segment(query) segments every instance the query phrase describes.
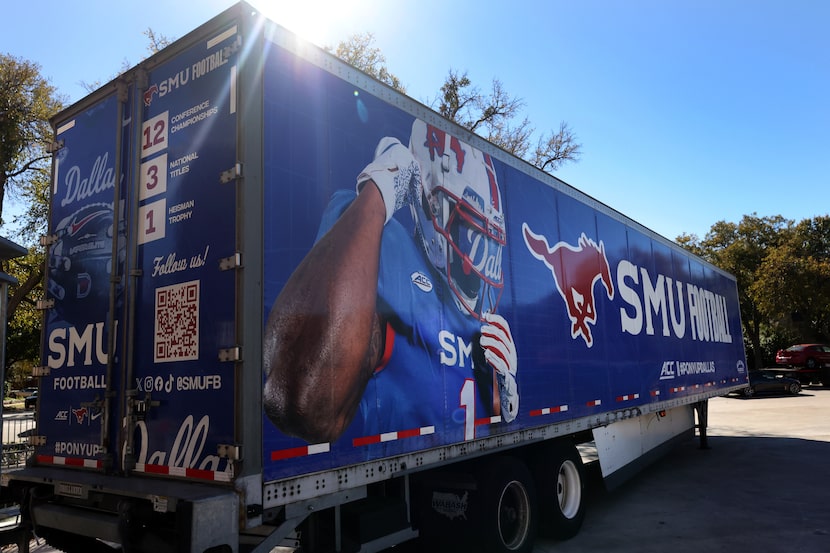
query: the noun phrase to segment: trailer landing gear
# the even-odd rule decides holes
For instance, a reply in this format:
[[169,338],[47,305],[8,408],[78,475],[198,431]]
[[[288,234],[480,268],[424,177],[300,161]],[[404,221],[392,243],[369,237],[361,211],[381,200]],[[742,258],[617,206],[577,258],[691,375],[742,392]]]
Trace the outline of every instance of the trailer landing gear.
[[707,431],[708,421],[708,400],[704,400],[694,404],[694,408],[697,414],[697,423],[696,428],[698,429],[700,445],[699,444],[699,449],[704,450],[709,450]]

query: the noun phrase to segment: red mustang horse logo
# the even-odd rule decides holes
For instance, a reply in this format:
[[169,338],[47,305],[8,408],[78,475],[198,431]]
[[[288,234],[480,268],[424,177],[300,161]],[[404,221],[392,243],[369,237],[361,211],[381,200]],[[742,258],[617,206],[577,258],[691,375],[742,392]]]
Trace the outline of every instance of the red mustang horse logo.
[[78,423],[82,424],[88,413],[87,407],[83,407],[79,409],[72,409],[72,411],[76,418]]
[[598,279],[603,284],[609,299],[614,299],[614,288],[604,247],[604,243],[600,240],[599,245],[583,233],[579,238],[577,248],[561,241],[551,248],[546,238],[532,232],[526,223],[523,223],[523,234],[525,242],[532,255],[544,263],[552,272],[558,291],[566,303],[569,317],[572,323],[571,334],[574,339],[578,336],[582,337],[588,347],[593,346],[593,338],[589,324],[595,325],[597,316],[595,308],[594,286]]
[[156,84],[152,84],[144,93],[143,98],[145,106],[150,106],[152,102],[154,94],[158,94],[159,92],[158,86]]

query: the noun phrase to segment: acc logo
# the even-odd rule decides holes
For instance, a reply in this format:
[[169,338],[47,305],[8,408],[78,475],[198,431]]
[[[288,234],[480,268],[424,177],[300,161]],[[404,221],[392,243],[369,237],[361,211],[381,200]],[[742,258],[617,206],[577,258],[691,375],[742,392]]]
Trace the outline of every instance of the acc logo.
[[54,419],[56,421],[68,421],[69,414],[69,410],[59,410],[56,415]]
[[526,246],[532,255],[541,261],[550,269],[559,292],[566,304],[569,317],[572,323],[571,332],[572,338],[582,337],[588,347],[592,347],[593,341],[590,325],[595,325],[597,316],[595,305],[594,286],[597,281],[601,281],[605,289],[608,299],[614,299],[614,288],[603,242],[596,243],[582,232],[576,247],[561,241],[551,248],[546,238],[531,231],[527,223],[522,223],[523,235]]
[[671,379],[675,379],[676,373],[674,367],[674,361],[667,361],[663,363],[659,379],[662,380]]
[[420,290],[427,293],[432,291],[433,287],[432,283],[428,276],[423,273],[419,271],[412,273],[411,278],[412,283],[416,285]]

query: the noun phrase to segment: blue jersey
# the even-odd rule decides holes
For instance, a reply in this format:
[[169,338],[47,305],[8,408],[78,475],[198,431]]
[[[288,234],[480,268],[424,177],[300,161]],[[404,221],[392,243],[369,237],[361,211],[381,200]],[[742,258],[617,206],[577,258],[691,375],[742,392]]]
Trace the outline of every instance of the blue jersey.
[[[365,436],[404,431],[433,426],[437,435],[443,434],[443,441],[462,441],[483,434],[482,424],[494,414],[493,400],[498,396],[492,369],[484,362],[478,339],[482,323],[458,308],[444,276],[435,271],[416,239],[400,222],[393,218],[387,222],[383,232],[380,256],[378,284],[378,312],[387,324],[384,362],[370,380],[360,403],[360,414],[353,423],[363,426],[357,432]],[[324,234],[357,196],[353,191],[338,191],[333,197],[322,220],[318,238]]]

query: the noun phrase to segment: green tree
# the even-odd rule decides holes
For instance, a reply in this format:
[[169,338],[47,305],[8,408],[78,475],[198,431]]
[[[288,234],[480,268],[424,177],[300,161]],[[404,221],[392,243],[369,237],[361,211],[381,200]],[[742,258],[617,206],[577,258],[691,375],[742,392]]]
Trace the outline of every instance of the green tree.
[[524,159],[543,171],[553,172],[565,163],[578,161],[581,154],[581,146],[566,121],[560,122],[559,129],[539,136],[534,146],[532,138],[538,134],[527,117],[520,117],[526,103],[522,99],[509,95],[500,80],[493,78],[489,91],[483,92],[474,85],[466,73],[459,73],[451,69],[441,89],[437,102],[433,102],[440,114],[513,154]]
[[62,98],[41,74],[40,65],[0,53],[0,222],[2,222],[2,211],[7,195],[14,195],[36,174],[48,173],[50,158],[48,148],[52,140],[52,133],[48,119],[61,108]]
[[45,233],[48,210],[48,195],[51,157],[48,150],[53,136],[48,119],[62,107],[63,99],[41,74],[39,65],[6,55],[0,55],[0,211],[7,199],[13,198],[25,209],[14,218],[14,225],[2,224],[2,234],[29,248],[30,253],[26,257],[9,260],[3,264],[3,270],[18,279],[18,284],[10,287],[8,305],[7,364],[25,371],[11,371],[11,378],[23,379],[26,371],[37,360],[40,337],[41,313],[35,309],[36,302],[42,295],[42,285],[45,266],[45,253],[38,243],[40,236]]
[[736,276],[744,338],[746,343],[750,359],[755,368],[761,368],[768,353],[765,343],[773,333],[767,310],[762,309],[760,303],[759,288],[753,285],[762,278],[764,260],[785,240],[794,223],[780,216],[760,217],[754,213],[743,217],[740,223],[716,222],[702,241],[691,235],[682,235],[676,239],[678,243],[717,266]]
[[378,80],[405,94],[406,91],[399,78],[390,72],[386,65],[386,58],[378,48],[373,46],[375,36],[369,32],[355,34],[340,43],[335,47],[327,46],[323,48],[347,63],[374,77]]
[[750,286],[751,293],[756,299],[759,309],[765,314],[774,330],[789,341],[822,342],[830,339],[830,216],[821,216],[810,219],[805,219],[783,234],[780,244],[764,258],[756,279]]
[[[484,92],[472,83],[466,72],[461,73],[450,69],[437,97],[431,104],[440,114],[484,138],[501,148],[525,160],[544,171],[553,172],[565,163],[578,161],[581,155],[581,145],[566,122],[560,122],[559,129],[538,135],[528,118],[521,115],[525,105],[523,100],[508,94],[500,80],[494,78],[488,90]],[[343,60],[403,93],[405,89],[398,78],[387,69],[385,58],[380,50],[374,46],[374,36],[371,32],[353,35],[336,46],[325,48]]]

